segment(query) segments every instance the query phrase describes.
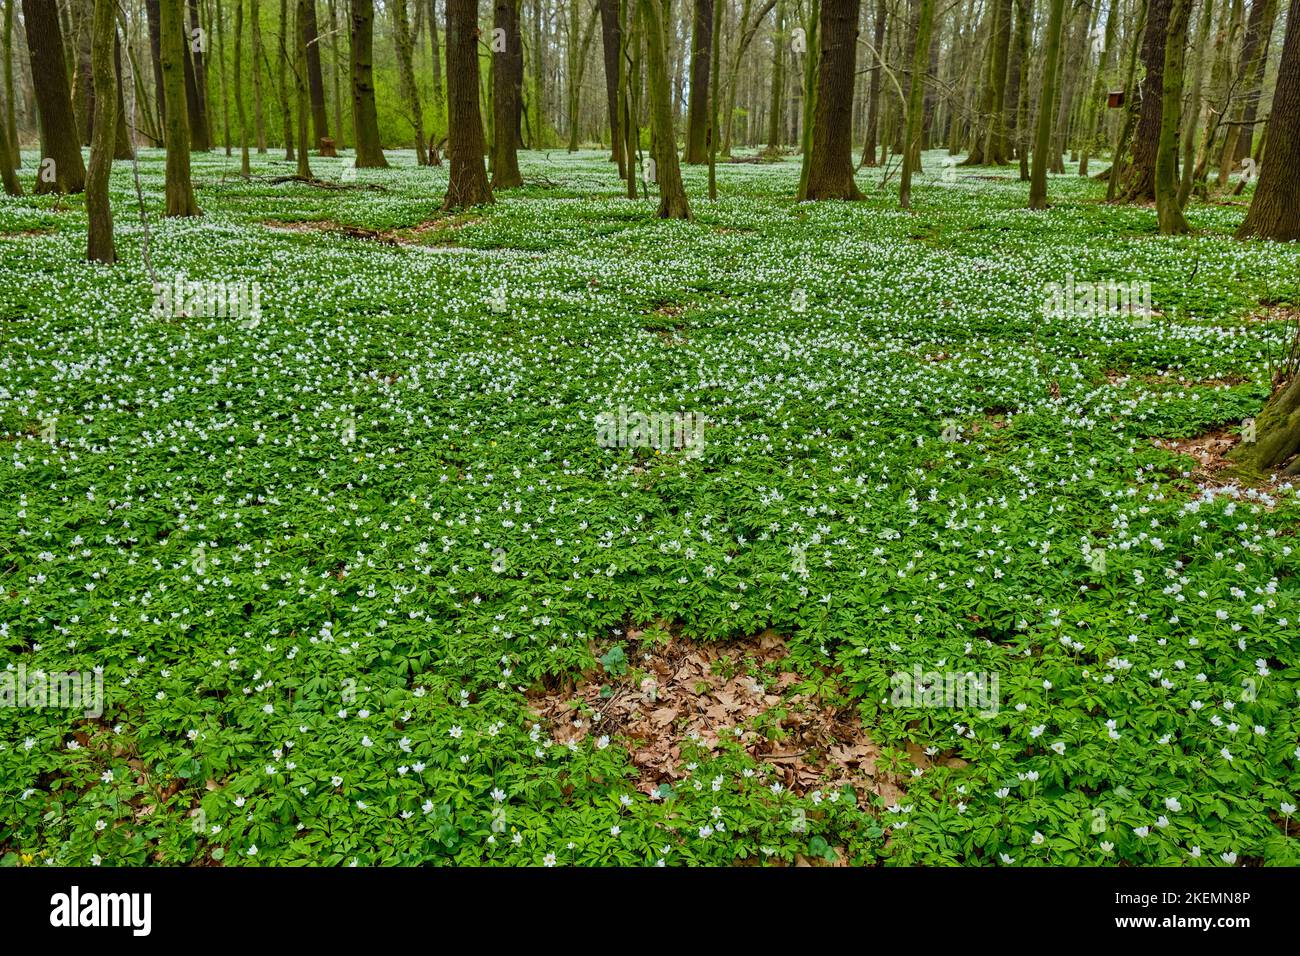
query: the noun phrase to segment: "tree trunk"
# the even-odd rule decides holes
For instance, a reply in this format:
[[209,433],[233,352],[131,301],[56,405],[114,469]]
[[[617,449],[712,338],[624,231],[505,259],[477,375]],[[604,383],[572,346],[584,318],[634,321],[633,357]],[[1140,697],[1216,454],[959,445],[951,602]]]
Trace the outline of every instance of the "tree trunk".
[[[262,61],[262,46],[260,20],[259,0],[250,0],[249,14],[251,30],[251,81],[252,85],[254,134],[258,154],[266,154],[267,150],[261,65]],[[236,76],[242,75],[236,70]]]
[[[852,157],[852,114],[860,0],[822,0],[820,15],[821,36],[816,101],[813,125],[812,152],[805,198],[811,200],[835,199],[856,200],[863,198],[855,184]],[[928,59],[928,47],[921,63],[922,76]],[[916,85],[917,96],[923,89],[923,82]]]
[[1162,93],[1163,105],[1161,127],[1155,171],[1155,191],[1160,233],[1166,235],[1184,234],[1190,231],[1178,200],[1178,149],[1182,115],[1182,95],[1184,83],[1184,69],[1191,0],[1173,0],[1170,12],[1166,38]]
[[189,31],[187,47],[191,54],[194,111],[190,117],[193,148],[200,151],[210,151],[212,142],[210,111],[207,90],[207,67],[205,57],[208,47],[208,39],[206,31],[202,29],[198,0],[189,0]]
[[117,132],[117,112],[119,104],[115,49],[116,31],[116,0],[94,0],[90,26],[92,70],[94,89],[93,133],[86,187],[86,204],[88,219],[87,260],[109,264],[116,261],[109,191],[109,183]]
[[21,166],[16,118],[16,91],[13,74],[13,30],[14,8],[18,0],[4,0],[5,4],[3,30],[5,116],[0,119],[7,127],[6,136],[9,146],[10,161],[8,165],[11,172]]
[[504,42],[498,50],[495,36],[493,50],[493,106],[492,190],[514,188],[523,185],[518,163],[517,146],[521,116],[523,68],[523,53],[520,29],[518,0],[494,0],[494,33],[499,29]]
[[1141,85],[1141,108],[1133,146],[1132,159],[1122,201],[1133,203],[1152,202],[1155,198],[1155,165],[1161,130],[1163,79],[1166,39],[1173,0],[1149,0],[1146,28],[1143,35],[1142,60],[1146,73]]
[[618,0],[598,0],[602,32],[602,48],[606,86],[608,119],[611,135],[611,160],[617,164],[620,178],[624,177],[627,173],[624,155],[623,138],[620,128],[618,99],[621,37]]
[[773,60],[768,121],[767,152],[774,157],[784,144],[784,125],[783,118],[785,97],[785,44],[786,0],[778,0],[775,17],[773,37]]
[[1029,153],[1029,55],[1033,16],[1032,7],[1032,0],[1016,0],[1016,28],[1019,57],[1019,72],[1016,131],[1019,166],[1019,181],[1030,182]]
[[91,55],[94,0],[73,0],[65,6],[71,27],[70,48],[73,70],[71,93],[76,125],[80,135],[82,145],[89,145],[91,140],[94,110],[94,87],[92,77]]
[[923,100],[929,56],[930,40],[934,16],[935,0],[920,0],[918,13],[914,53],[908,95],[906,131],[904,143],[900,188],[900,206],[904,209],[911,209],[911,180],[919,155],[921,137]]
[[1244,38],[1240,66],[1242,83],[1239,89],[1243,92],[1234,111],[1232,124],[1228,125],[1218,173],[1218,181],[1221,188],[1226,186],[1231,172],[1242,158],[1249,154],[1254,118],[1263,80],[1269,44],[1277,10],[1277,0],[1256,0],[1252,4]]
[[234,29],[235,33],[234,52],[235,97],[241,159],[241,176],[247,181],[251,175],[247,121],[243,95],[243,68],[242,47],[244,0],[235,0],[236,7]]
[[[356,168],[388,167],[380,143],[373,79],[373,29],[374,7],[373,0],[350,0],[351,28],[351,73],[355,147],[356,154],[355,163]],[[474,72],[477,79],[477,59]],[[451,0],[447,0],[450,11]]]
[[295,81],[298,152],[296,173],[303,180],[313,179],[309,158],[309,124],[310,102],[306,20],[308,16],[308,8],[314,4],[314,0],[297,0],[293,38],[295,42],[293,71]]
[[80,140],[71,101],[66,61],[58,12],[53,0],[23,0],[23,11],[32,77],[40,122],[42,157],[34,189],[36,194],[53,192],[76,193],[84,189],[86,172],[80,149]]
[[1039,105],[1030,183],[1029,209],[1047,209],[1047,188],[1046,177],[1052,138],[1053,110],[1056,104],[1056,83],[1060,54],[1064,15],[1064,0],[1050,0],[1049,15],[1046,31],[1046,49],[1043,71],[1042,88]]
[[657,214],[659,218],[691,219],[691,212],[681,177],[673,117],[673,103],[666,51],[664,14],[660,0],[638,0],[646,43],[652,143],[655,156],[655,178],[659,186],[660,198]]
[[708,145],[711,59],[714,0],[694,0],[690,78],[685,163],[695,165],[706,163],[709,157]]
[[989,165],[1005,165],[1008,159],[1007,152],[1005,107],[1007,66],[1011,34],[1012,5],[1011,0],[996,0],[991,69],[990,79],[992,84],[987,136],[984,147],[984,162]]
[[302,41],[306,52],[307,75],[314,139],[317,149],[323,155],[329,155],[334,152],[324,141],[330,137],[320,50],[318,20],[315,0],[307,0],[304,9]]
[[448,146],[450,174],[442,209],[448,210],[494,202],[484,165],[484,141],[480,108],[478,44],[478,0],[446,0],[446,48],[449,133]]
[[[1238,238],[1256,237],[1280,241],[1300,240],[1300,141],[1300,0],[1291,0],[1285,36],[1270,116],[1266,128],[1267,143],[1253,199],[1245,219],[1237,234]],[[1293,381],[1292,392],[1297,391]]]
[[802,100],[800,107],[798,127],[801,157],[801,173],[796,197],[800,202],[808,199],[808,190],[813,154],[813,135],[814,117],[817,97],[820,18],[819,0],[810,0],[804,38]]
[[1198,128],[1201,109],[1201,97],[1204,74],[1204,66],[1215,4],[1213,0],[1202,0],[1202,10],[1193,51],[1193,63],[1187,112],[1184,120],[1181,145],[1183,168],[1178,188],[1177,201],[1180,209],[1184,208],[1189,197],[1193,182],[1194,164],[1196,152],[1196,133]]
[[126,119],[121,44],[117,31],[117,24],[115,18],[113,35],[114,43],[114,68],[117,103],[114,142],[114,159],[131,159],[134,155],[134,148]]
[[165,190],[167,216],[178,217],[196,216],[201,214],[194,197],[190,171],[191,136],[186,102],[185,69],[187,44],[181,0],[160,0],[160,60],[164,77],[166,167]]
[[437,9],[437,0],[429,0],[429,23],[431,50],[431,66],[433,95],[432,102],[431,130],[435,140],[439,130],[443,128],[446,116],[446,104],[444,80],[444,71],[442,61],[442,49],[439,37]]
[[287,66],[291,52],[296,46],[290,42],[291,31],[288,17],[287,0],[280,0],[280,21],[279,54],[276,58],[278,69],[278,85],[282,122],[282,133],[285,149],[285,159],[291,162],[295,158],[292,110],[289,99],[287,80]]
[[[1274,471],[1300,450],[1300,374],[1294,376],[1288,385],[1275,394],[1265,406],[1254,423],[1255,442],[1241,442],[1233,451],[1230,457],[1260,472]],[[1300,458],[1281,473],[1291,477],[1300,472]],[[1294,19],[1288,21],[1288,35],[1291,31]],[[1291,6],[1293,15],[1297,10],[1294,1]]]
[[873,167],[877,165],[876,155],[880,117],[880,106],[884,50],[888,12],[887,0],[877,0],[873,28],[873,47],[868,53],[871,64],[868,91],[868,110],[864,144],[860,166]]
[[1138,21],[1138,32],[1129,46],[1124,88],[1125,101],[1124,112],[1112,154],[1112,163],[1108,173],[1107,202],[1115,201],[1119,188],[1121,175],[1127,168],[1125,158],[1130,137],[1137,120],[1141,104],[1135,79],[1139,51],[1142,45],[1138,37],[1144,30],[1149,8],[1149,0],[1140,0],[1141,6]]
[[423,166],[429,163],[419,94],[415,79],[413,60],[414,44],[405,0],[390,0],[393,14],[395,41],[397,52],[401,94],[411,110],[411,121],[415,137],[417,164]]

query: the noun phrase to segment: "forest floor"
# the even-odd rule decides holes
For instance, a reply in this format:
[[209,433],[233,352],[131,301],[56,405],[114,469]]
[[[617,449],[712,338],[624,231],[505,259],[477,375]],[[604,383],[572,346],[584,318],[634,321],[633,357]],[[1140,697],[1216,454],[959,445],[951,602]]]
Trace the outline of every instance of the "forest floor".
[[[295,170],[277,157],[255,157],[251,183],[218,151],[194,161],[201,219],[161,221],[162,154],[141,156],[151,279],[129,162],[113,169],[118,266],[87,266],[83,198],[0,198],[0,655],[9,686],[62,673],[102,677],[103,707],[0,707],[0,861],[7,864],[559,863],[1300,864],[1289,826],[1300,784],[1296,490],[1284,482],[1235,479],[1222,460],[1262,405],[1300,300],[1300,248],[1232,240],[1246,201],[1190,207],[1193,237],[1159,238],[1153,209],[1104,206],[1102,185],[1070,175],[1051,178],[1052,210],[1030,213],[1013,169],[950,170],[931,152],[906,214],[876,169],[861,174],[864,203],[794,204],[799,162],[721,164],[719,201],[703,199],[704,170],[687,170],[695,222],[656,222],[651,200],[628,201],[603,153],[524,153],[525,186],[471,213],[440,214],[447,170],[417,168],[410,153],[390,153],[394,169],[344,172],[351,159],[311,159],[324,186],[270,181]],[[1151,310],[1044,309],[1055,282],[1077,307],[1080,288],[1108,281],[1149,284]],[[227,303],[216,316],[196,291]]]

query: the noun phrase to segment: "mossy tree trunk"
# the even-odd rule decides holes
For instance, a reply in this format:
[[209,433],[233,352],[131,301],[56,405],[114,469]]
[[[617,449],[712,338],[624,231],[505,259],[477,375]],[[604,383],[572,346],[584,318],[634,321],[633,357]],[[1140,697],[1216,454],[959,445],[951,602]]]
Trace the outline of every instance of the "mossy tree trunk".
[[709,157],[708,141],[712,41],[714,0],[693,0],[693,25],[691,37],[690,83],[686,139],[685,162],[691,165],[705,164]]
[[351,54],[350,59],[355,145],[355,167],[360,168],[382,168],[388,165],[380,144],[373,74],[373,34],[374,0],[350,0],[351,30]]
[[115,59],[116,24],[115,20],[116,0],[94,0],[90,29],[91,49],[91,70],[94,89],[93,106],[92,139],[86,189],[86,203],[88,219],[88,237],[87,260],[109,264],[116,261],[111,208],[109,197],[109,182],[116,142],[119,99]]
[[908,96],[907,113],[900,186],[900,206],[904,209],[911,209],[911,181],[919,155],[922,126],[924,94],[929,56],[930,41],[934,17],[935,0],[920,0],[917,21],[914,51]]
[[1177,166],[1184,80],[1184,68],[1191,0],[1173,0],[1168,21],[1162,82],[1163,107],[1155,171],[1155,194],[1160,232],[1165,235],[1185,234],[1190,231],[1178,199],[1179,178]]
[[1286,242],[1300,240],[1300,103],[1300,0],[1292,0],[1288,20],[1274,96],[1266,131],[1266,147],[1253,199],[1245,219],[1237,234],[1238,238],[1261,238]]
[[[852,156],[852,117],[860,0],[822,0],[820,15],[820,48],[815,112],[813,116],[812,147],[805,198],[809,200],[841,199],[856,200],[863,198],[855,183]],[[928,56],[928,47],[922,51],[921,71],[923,75]],[[919,96],[924,84],[918,83],[917,92]]]
[[493,103],[492,190],[522,186],[517,151],[521,115],[523,68],[523,53],[520,29],[518,0],[494,0],[494,30],[502,30],[503,48],[493,50]]
[[657,182],[661,194],[657,214],[659,218],[691,219],[691,212],[681,176],[674,125],[671,81],[668,70],[665,35],[665,18],[660,0],[638,0],[645,42],[652,140]]
[[417,165],[429,165],[422,110],[414,69],[414,40],[409,19],[406,0],[390,0],[394,24],[394,36],[398,62],[401,95],[408,105],[416,146]]
[[1041,95],[1039,104],[1030,182],[1029,209],[1047,209],[1047,171],[1050,159],[1054,107],[1056,103],[1056,82],[1061,49],[1064,14],[1064,0],[1051,0],[1046,31],[1046,44]]
[[160,60],[164,79],[166,168],[165,181],[166,215],[173,217],[197,216],[201,214],[196,202],[191,181],[190,162],[191,137],[185,85],[186,41],[181,0],[160,0]]

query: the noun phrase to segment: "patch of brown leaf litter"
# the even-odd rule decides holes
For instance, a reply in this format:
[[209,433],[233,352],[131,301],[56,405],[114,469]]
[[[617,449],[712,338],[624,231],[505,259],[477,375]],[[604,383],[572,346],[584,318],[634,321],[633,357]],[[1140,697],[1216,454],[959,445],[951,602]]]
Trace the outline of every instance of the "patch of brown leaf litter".
[[601,672],[585,673],[562,688],[531,693],[531,708],[557,742],[565,744],[603,735],[626,746],[638,774],[637,787],[647,794],[680,778],[683,747],[689,738],[713,751],[723,739],[739,742],[750,755],[776,772],[770,776],[798,795],[843,784],[878,793],[890,805],[901,797],[900,779],[876,766],[881,752],[864,731],[856,712],[832,708],[797,690],[804,679],[786,666],[785,639],[771,630],[740,640],[698,642],[663,629],[648,633],[632,627],[627,634],[628,671],[615,679]]

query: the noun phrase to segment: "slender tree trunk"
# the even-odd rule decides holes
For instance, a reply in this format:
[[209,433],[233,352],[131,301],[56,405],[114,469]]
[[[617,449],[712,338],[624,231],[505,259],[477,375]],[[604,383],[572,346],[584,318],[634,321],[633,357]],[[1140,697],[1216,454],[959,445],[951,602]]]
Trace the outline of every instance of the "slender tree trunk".
[[1048,23],[1046,29],[1046,51],[1043,69],[1042,89],[1038,110],[1037,124],[1030,183],[1029,209],[1047,209],[1047,171],[1052,138],[1053,110],[1056,104],[1056,81],[1060,55],[1064,16],[1064,0],[1050,0]]
[[306,43],[308,8],[314,0],[297,0],[293,36],[295,45],[293,71],[294,75],[298,149],[297,154],[297,175],[306,181],[313,178],[309,158],[309,117],[310,109],[308,52]]
[[500,30],[504,42],[501,49],[493,48],[493,93],[494,129],[492,159],[492,190],[515,188],[522,185],[517,153],[521,112],[523,71],[523,53],[521,33],[519,26],[519,0],[494,0],[494,30]]
[[346,148],[346,134],[343,117],[342,77],[346,71],[344,60],[340,51],[337,6],[342,0],[328,0],[331,65],[335,138],[336,150]]
[[714,0],[694,0],[690,71],[690,85],[685,163],[695,165],[706,163],[709,157],[707,138],[709,126],[710,86]]
[[184,65],[186,61],[187,38],[185,33],[182,0],[160,0],[160,60],[164,77],[166,168],[165,189],[167,215],[175,218],[201,215],[194,196],[190,172],[190,156],[191,138],[186,98]]
[[1194,164],[1196,153],[1196,136],[1200,119],[1205,62],[1215,4],[1214,0],[1202,0],[1202,8],[1193,53],[1193,62],[1187,111],[1183,124],[1181,148],[1183,169],[1177,192],[1177,202],[1180,209],[1184,208],[1189,198],[1193,183]]
[[117,31],[117,22],[115,18],[113,31],[114,49],[113,54],[117,103],[114,142],[114,159],[131,159],[134,155],[134,149],[126,118],[121,46]]
[[1149,7],[1149,0],[1140,0],[1141,6],[1137,29],[1128,51],[1124,90],[1125,100],[1124,113],[1112,155],[1112,164],[1108,172],[1107,202],[1114,201],[1118,193],[1121,174],[1127,171],[1130,165],[1125,162],[1130,136],[1136,124],[1141,106],[1136,79],[1136,70],[1139,51],[1142,46],[1140,38],[1145,32],[1145,25]]
[[478,0],[446,0],[446,42],[450,175],[443,208],[447,210],[493,202],[493,196],[484,165],[484,140],[480,108],[478,44]]
[[599,0],[602,34],[602,50],[606,85],[608,118],[611,134],[611,160],[617,164],[620,178],[626,175],[623,138],[619,121],[619,82],[621,35],[618,0]]
[[67,38],[73,71],[71,93],[76,125],[80,135],[82,145],[90,145],[93,121],[94,99],[91,58],[94,0],[72,0],[65,6],[72,32]]
[[[350,0],[351,22],[351,73],[354,129],[356,155],[355,164],[357,168],[387,167],[388,163],[381,148],[373,81],[373,27],[374,9],[373,0]],[[475,76],[477,80],[477,60],[475,60]],[[449,11],[452,0],[448,0]]]
[[54,192],[77,193],[84,190],[86,172],[80,149],[80,137],[75,124],[60,22],[54,0],[23,0],[23,12],[32,77],[39,114],[42,152],[34,190],[37,194]]
[[442,61],[442,49],[439,37],[437,9],[438,0],[429,0],[429,23],[431,47],[431,68],[433,89],[431,127],[435,140],[438,131],[442,129],[445,122],[447,110],[444,81],[444,71]]
[[[258,154],[267,154],[267,140],[265,122],[261,64],[263,59],[259,0],[249,0],[249,14],[251,30],[251,79],[253,102],[254,135]],[[241,76],[240,70],[236,69],[236,77]]]
[[1178,180],[1177,155],[1180,133],[1185,60],[1191,0],[1172,0],[1166,39],[1162,94],[1163,104],[1161,126],[1155,172],[1155,193],[1160,232],[1166,235],[1185,234],[1190,230],[1178,201]]
[[244,0],[236,0],[234,29],[235,33],[234,52],[235,95],[237,119],[239,131],[241,162],[241,176],[246,180],[251,177],[248,128],[243,96],[243,68],[242,47]]
[[769,155],[776,156],[784,144],[784,112],[785,94],[786,0],[778,0],[776,11],[772,41],[773,50],[767,137],[767,151]]
[[282,120],[282,133],[285,149],[285,159],[292,162],[295,158],[293,123],[293,109],[289,100],[287,77],[287,67],[290,55],[297,45],[291,40],[292,32],[288,15],[287,0],[280,0],[280,21],[279,54],[276,58],[278,69],[278,86]]
[[[1228,126],[1219,166],[1218,179],[1220,187],[1226,187],[1231,172],[1249,151],[1255,108],[1259,98],[1272,31],[1277,9],[1277,0],[1254,0],[1247,23],[1240,64],[1241,85],[1238,89],[1243,93],[1233,112],[1233,122]],[[1243,138],[1246,151],[1241,150]]]
[[225,53],[225,31],[223,5],[218,1],[215,5],[215,20],[217,47],[217,58],[220,71],[220,84],[222,104],[223,136],[223,144],[226,157],[232,156],[231,130],[229,104],[229,88],[227,64]]
[[911,209],[911,179],[919,155],[922,126],[923,100],[929,56],[930,40],[934,16],[935,0],[919,0],[915,45],[908,95],[906,127],[900,184],[900,208]]
[[989,165],[1005,165],[1007,161],[1006,121],[1005,108],[1007,67],[1010,43],[1013,11],[1012,0],[996,0],[995,17],[992,40],[990,113],[988,119],[988,132],[984,147],[984,162]]
[[716,168],[717,164],[720,86],[721,37],[723,6],[722,0],[712,3],[712,10],[710,63],[711,67],[709,107],[709,118],[707,135],[708,155],[708,196],[711,202],[717,200],[717,187]]
[[314,140],[318,151],[323,155],[332,155],[335,151],[327,146],[325,140],[330,138],[320,51],[318,20],[315,0],[307,0],[304,7],[303,40],[306,52],[307,73]]
[[92,20],[90,25],[92,70],[95,91],[93,133],[86,187],[86,203],[88,219],[87,260],[110,264],[116,261],[109,190],[109,184],[117,131],[117,113],[119,102],[115,58],[116,22],[116,0],[94,0]]
[[[1300,239],[1300,145],[1300,0],[1291,0],[1277,81],[1266,129],[1267,144],[1253,199],[1245,219],[1237,234],[1238,238],[1256,237],[1286,242]],[[1300,407],[1300,391],[1296,386],[1300,379],[1299,375],[1291,387],[1293,407]],[[1300,440],[1300,420],[1291,426],[1295,437]]]
[[1029,151],[1029,103],[1030,99],[1029,68],[1030,61],[1029,52],[1033,21],[1032,0],[1016,0],[1016,21],[1017,43],[1019,54],[1019,77],[1017,107],[1017,151],[1019,162],[1019,181],[1030,182]]
[[393,12],[395,43],[397,52],[401,93],[411,111],[411,120],[416,142],[417,165],[428,165],[428,157],[420,99],[413,65],[414,43],[405,0],[389,0]]
[[18,0],[4,0],[5,4],[3,30],[5,116],[1,119],[7,127],[7,137],[10,160],[8,164],[10,173],[21,166],[21,157],[19,148],[16,118],[16,92],[13,73],[13,30],[14,8]]
[[201,22],[198,0],[189,0],[189,18],[190,26],[188,47],[191,53],[195,111],[191,116],[191,134],[195,150],[209,151],[213,140],[208,93],[206,54],[208,50],[208,35]]
[[[1119,18],[1119,0],[1111,0],[1107,10],[1104,44],[1085,109],[1082,137],[1083,140],[1077,175],[1084,178],[1088,177],[1090,156],[1097,133],[1102,96],[1105,91],[1104,84],[1113,56]],[[1213,0],[1205,0],[1207,7]]]
[[[852,157],[852,113],[860,0],[822,0],[820,15],[820,60],[812,138],[812,155],[805,198],[811,200],[835,199],[854,200],[863,198],[855,184]],[[928,56],[928,46],[920,67],[923,75]],[[919,98],[923,89],[923,82],[915,87]]]
[[652,141],[655,158],[656,179],[661,194],[657,214],[659,218],[691,219],[691,212],[681,177],[673,117],[673,104],[665,41],[665,18],[660,0],[638,0],[646,48]]
[[6,194],[12,196],[22,196],[22,188],[16,172],[16,166],[12,161],[12,147],[9,138],[8,122],[0,122],[0,185]]

